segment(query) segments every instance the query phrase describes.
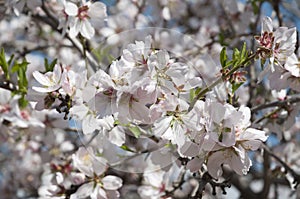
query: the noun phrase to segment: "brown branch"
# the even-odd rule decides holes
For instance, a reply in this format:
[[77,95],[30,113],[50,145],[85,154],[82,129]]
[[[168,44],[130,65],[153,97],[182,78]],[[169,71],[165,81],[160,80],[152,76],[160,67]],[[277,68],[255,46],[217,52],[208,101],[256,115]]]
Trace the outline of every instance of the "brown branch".
[[259,194],[261,196],[258,198],[268,198],[269,193],[272,182],[271,180],[270,169],[270,155],[265,151],[264,150],[263,157],[264,161],[263,162],[263,169],[264,167],[263,174],[263,179],[264,183],[263,188]]
[[282,108],[288,106],[288,105],[300,102],[300,96],[294,96],[296,97],[292,97],[285,100],[280,100],[264,104],[262,104],[252,108],[251,110],[252,112],[256,112],[260,110],[272,107],[278,107]]
[[271,156],[281,164],[288,173],[289,171],[294,178],[295,187],[296,189],[297,185],[300,183],[300,174],[296,173],[289,165],[280,158],[269,149],[267,145],[264,144],[262,145],[264,150]]
[[240,176],[233,172],[228,170],[229,169],[223,169],[224,172],[223,176],[231,176],[230,178],[230,182],[234,187],[238,189],[241,195],[240,194],[240,198],[247,199],[259,198],[258,194],[253,191],[250,187],[249,184],[242,179],[241,176]]

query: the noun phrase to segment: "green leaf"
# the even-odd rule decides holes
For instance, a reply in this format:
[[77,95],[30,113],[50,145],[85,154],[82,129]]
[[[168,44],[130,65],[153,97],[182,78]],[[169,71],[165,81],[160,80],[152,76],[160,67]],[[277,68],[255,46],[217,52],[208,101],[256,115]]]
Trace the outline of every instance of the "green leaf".
[[19,99],[18,103],[19,101],[19,105],[22,109],[23,108],[27,107],[28,103],[29,103],[27,99],[26,100],[25,95],[21,95],[23,96]]
[[247,58],[247,53],[246,42],[244,42],[243,45],[241,52],[241,58],[243,59]]
[[260,59],[261,66],[261,70],[265,69],[264,68],[265,62],[266,64],[266,59]]
[[202,89],[199,87],[200,88],[195,88],[190,90],[190,101],[192,101],[198,94]]
[[56,66],[57,60],[58,59],[55,59],[49,64],[47,57],[46,59],[45,57],[44,62],[45,68],[45,72],[53,71],[55,64]]
[[7,61],[8,65],[11,65],[12,62],[14,57],[14,54],[12,54],[8,62]]
[[253,12],[256,16],[259,12],[259,5],[258,7],[257,2],[258,1],[254,0],[252,2],[251,0],[252,9],[253,7]]
[[224,68],[226,65],[227,60],[226,47],[223,47],[220,53],[220,62],[222,67]]
[[128,129],[133,133],[136,138],[140,138],[139,137],[141,134],[141,129],[140,131],[139,127],[135,126],[129,126]]
[[236,83],[232,84],[232,93],[236,93],[235,92],[241,85],[243,85],[244,82],[238,82],[240,83]]
[[22,63],[14,63],[16,64],[12,67],[12,71],[17,72],[18,78],[18,88],[17,93],[21,95],[21,97],[19,100],[19,105],[21,108],[25,108],[28,104],[28,100],[25,99],[27,93],[28,81],[26,75],[27,67],[29,63],[25,60],[27,59],[23,59]]
[[239,50],[236,48],[235,47],[233,54],[233,59],[232,57],[233,61],[233,67],[237,66],[238,65],[242,62],[241,58],[241,54]]
[[238,60],[240,57],[240,51],[236,48],[235,47],[233,54],[233,60]]
[[132,150],[127,146],[123,144],[120,148],[126,151],[133,152],[135,151]]
[[11,79],[10,78],[9,70],[9,66],[6,60],[5,55],[4,49],[2,47],[0,54],[0,65],[5,75],[7,80]]

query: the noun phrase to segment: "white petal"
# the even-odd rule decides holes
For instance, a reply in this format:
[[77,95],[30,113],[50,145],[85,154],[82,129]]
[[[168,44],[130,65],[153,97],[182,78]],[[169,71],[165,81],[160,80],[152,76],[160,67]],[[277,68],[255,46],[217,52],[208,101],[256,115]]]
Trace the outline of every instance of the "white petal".
[[196,157],[195,158],[191,160],[187,163],[187,167],[191,172],[195,172],[200,170],[204,161],[204,158],[200,158]]
[[104,3],[100,2],[96,2],[92,4],[89,8],[88,13],[89,17],[94,18],[105,18],[107,16],[106,9],[106,5]]
[[56,180],[58,184],[62,184],[64,182],[64,178],[62,173],[61,172],[57,172],[56,175]]
[[61,66],[57,64],[57,66],[56,64],[53,70],[53,76],[54,82],[59,83],[60,80],[62,76],[62,70]]
[[84,119],[82,123],[82,129],[84,134],[88,134],[92,133],[99,127],[98,124],[97,120],[93,115],[89,114],[90,115],[87,115]]
[[95,31],[91,24],[88,20],[86,20],[82,21],[82,23],[80,33],[83,34],[81,35],[88,39],[90,39],[94,36],[95,32]]
[[116,190],[120,188],[121,186],[122,188],[122,179],[118,177],[110,175],[106,176],[102,179],[103,187],[108,190]]
[[58,86],[54,87],[32,87],[32,89],[38,92],[45,93],[54,91],[58,89],[60,87]]
[[93,190],[94,182],[90,182],[90,183],[83,184],[83,185],[79,187],[79,188],[75,193],[71,195],[70,199],[82,199],[88,197],[90,194],[91,196],[91,194]]
[[223,172],[221,166],[224,162],[225,162],[224,157],[225,159],[223,151],[218,151],[209,156],[207,164],[208,172],[210,175],[216,179],[217,179],[221,176]]
[[11,98],[11,91],[1,88],[0,89],[0,104],[7,104]]
[[256,150],[261,146],[262,142],[258,140],[249,140],[251,141],[246,141],[241,143],[244,149],[245,148],[247,150],[254,150],[252,151]]
[[72,116],[76,116],[79,120],[81,120],[85,117],[88,112],[89,109],[83,104],[79,104],[81,105],[75,105],[70,109],[70,113]]
[[246,129],[243,133],[241,133],[239,140],[259,140],[263,141],[263,142],[267,140],[268,136],[265,135],[267,134],[263,131],[252,128],[250,128]]
[[91,199],[108,199],[107,192],[106,194],[105,190],[98,186],[97,185],[94,191],[91,195],[91,197],[90,195]]
[[75,38],[78,34],[80,30],[80,24],[81,24],[79,20],[76,18],[73,26],[71,27],[70,28],[69,34],[71,38]]
[[272,20],[270,17],[265,17],[264,19],[263,17],[262,24],[262,33],[267,32],[271,32],[273,31]]
[[107,160],[101,157],[94,157],[92,164],[93,164],[93,169],[94,173],[98,176],[102,175],[106,170],[107,168]]
[[72,16],[76,16],[78,13],[78,8],[74,3],[68,2],[67,2],[65,6],[65,11],[67,15]]
[[52,84],[49,78],[45,75],[40,73],[41,72],[35,71],[33,73],[33,77],[41,84],[45,86],[50,86]]
[[114,128],[109,132],[109,139],[112,143],[117,145],[118,146],[122,146],[125,142],[125,131],[123,127],[118,126]]

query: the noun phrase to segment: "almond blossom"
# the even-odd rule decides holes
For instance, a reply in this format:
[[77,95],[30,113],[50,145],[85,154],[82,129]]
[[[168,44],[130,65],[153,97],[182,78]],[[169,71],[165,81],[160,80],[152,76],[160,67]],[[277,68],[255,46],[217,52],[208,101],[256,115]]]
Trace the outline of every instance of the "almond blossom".
[[104,177],[102,177],[107,167],[107,162],[104,158],[95,156],[91,148],[87,148],[80,147],[77,153],[73,155],[74,167],[76,168],[84,174],[92,179],[91,181],[86,183],[82,184],[79,188],[75,193],[71,195],[70,199],[79,199],[84,198],[89,196],[93,199],[102,198],[106,199],[109,198],[115,198],[119,196],[118,190],[122,185],[122,180],[118,177],[111,175],[107,175]]
[[257,36],[256,39],[259,44],[259,54],[262,60],[266,60],[268,58],[270,62],[261,74],[260,76],[262,76],[268,72],[270,68],[273,73],[274,71],[274,63],[281,66],[280,62],[285,61],[288,57],[292,55],[295,49],[296,39],[296,28],[279,27],[276,31],[273,31],[272,19],[269,17],[265,17],[262,21],[261,36]]
[[[66,16],[65,15],[66,20],[65,20],[66,25],[70,27],[69,33],[71,37],[76,37],[79,33],[84,37],[88,39],[90,39],[94,36],[95,32],[95,30],[91,23],[98,23],[103,21],[107,14],[106,13],[106,5],[101,2],[96,2],[92,3],[91,1],[86,2],[86,0],[82,1],[82,5],[79,7],[75,4],[74,3],[63,0],[62,3]],[[64,22],[64,21],[61,21],[61,25]]]
[[[260,146],[267,138],[264,131],[252,128],[249,128],[250,122],[250,109],[246,107],[242,107],[234,114],[240,114],[231,118],[236,118],[230,125],[227,130],[225,129],[221,130],[217,141],[211,133],[208,133],[209,138],[207,141],[212,142],[208,140],[210,139],[214,140],[211,144],[207,145],[213,153],[208,156],[208,160],[207,165],[209,174],[215,178],[219,178],[222,174],[222,170],[221,165],[226,164],[230,166],[235,172],[241,175],[243,174],[247,174],[251,165],[252,165],[250,158],[248,156],[248,150],[257,150]],[[223,120],[226,119],[221,115],[220,119]],[[227,136],[233,136],[229,140]]]
[[50,71],[44,74],[43,74],[38,71],[34,71],[33,74],[34,78],[38,81],[38,83],[42,85],[42,87],[35,86],[31,87],[36,91],[45,93],[54,91],[58,90],[61,86],[62,82],[61,82],[63,71],[63,70],[62,66],[58,65],[55,65],[52,73],[51,71]]

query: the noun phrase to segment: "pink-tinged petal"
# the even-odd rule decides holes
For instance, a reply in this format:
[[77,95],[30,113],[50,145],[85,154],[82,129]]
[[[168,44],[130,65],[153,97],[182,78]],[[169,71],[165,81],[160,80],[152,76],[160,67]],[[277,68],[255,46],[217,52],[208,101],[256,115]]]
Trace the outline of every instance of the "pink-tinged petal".
[[225,161],[225,159],[224,152],[222,151],[216,151],[218,152],[214,152],[213,154],[209,156],[207,164],[208,172],[210,175],[216,179],[217,179],[221,176],[223,172],[221,166]]
[[69,33],[70,37],[75,38],[78,34],[80,30],[81,24],[81,23],[77,17],[74,22],[74,25],[70,27],[70,29]]
[[272,32],[273,30],[272,19],[269,17],[265,17],[264,19],[263,17],[262,24],[262,29],[261,31],[262,33],[267,32]]
[[132,119],[135,119],[144,123],[148,123],[150,120],[150,111],[144,104],[137,102],[131,102],[133,103],[129,104],[129,113]]
[[210,110],[211,108],[211,112],[210,112],[212,120],[217,124],[220,124],[223,119],[224,119],[225,111],[226,111],[225,107],[221,104],[217,102],[212,102],[211,105]]
[[32,87],[32,89],[38,92],[45,93],[51,92],[56,90],[60,87],[58,86],[54,86],[56,87]]
[[3,105],[8,103],[11,98],[11,91],[1,88],[0,89],[0,104]]
[[157,55],[157,60],[158,58],[159,66],[157,66],[161,69],[166,67],[168,63],[170,58],[168,52],[164,50],[159,50],[161,51],[158,51],[156,55]]
[[140,186],[138,189],[138,193],[141,197],[142,198],[153,198],[157,197],[158,198],[162,198],[160,197],[160,193],[159,189],[148,185],[142,185],[144,186]]
[[252,140],[248,141],[245,141],[241,143],[242,147],[246,149],[247,150],[254,150],[252,151],[256,150],[261,146],[262,142],[259,140]]
[[155,170],[157,171],[149,172],[144,173],[144,179],[146,183],[151,185],[151,186],[156,188],[160,187],[163,182],[163,178],[166,172],[162,170]]
[[200,150],[200,146],[199,145],[189,141],[185,141],[183,145],[179,148],[179,151],[182,155],[190,157],[194,157],[198,155]]
[[228,147],[232,146],[236,143],[236,139],[235,132],[236,131],[232,130],[229,132],[224,132],[223,130],[222,134],[222,138],[221,142],[219,142],[220,145]]
[[106,191],[100,187],[98,186],[96,186],[93,192],[90,197],[92,198],[90,199],[108,199],[109,197],[107,195]]
[[46,86],[50,86],[52,83],[49,78],[49,77],[46,76],[46,75],[39,73],[41,72],[35,71],[33,72],[33,76],[41,85]]
[[267,134],[263,131],[252,128],[249,128],[247,129],[243,132],[241,134],[238,139],[241,140],[259,140],[263,141],[263,142],[267,140],[268,136],[265,135]]
[[122,188],[122,183],[123,183],[122,179],[118,177],[110,175],[107,176],[106,176],[102,179],[103,187],[107,190],[116,190],[120,188],[121,186]]
[[94,187],[93,189],[94,185],[94,182],[91,182],[84,184],[78,188],[78,189],[75,193],[71,195],[70,199],[81,199],[86,198],[92,194]]
[[159,136],[161,136],[169,129],[171,121],[172,121],[172,117],[171,116],[168,116],[164,117],[158,120],[157,121],[154,125],[153,131],[154,135]]
[[88,20],[84,20],[81,22],[82,24],[80,32],[82,35],[83,36],[88,39],[90,39],[94,36],[95,32],[95,30],[92,26],[91,24]]
[[250,120],[251,116],[251,112],[250,108],[245,106],[241,106],[239,109],[239,112],[242,112],[244,125],[248,126],[249,125],[248,123]]
[[70,2],[66,2],[65,7],[65,11],[67,15],[72,16],[76,16],[78,13],[78,6],[77,8],[76,4]]
[[84,183],[85,179],[85,174],[81,173],[77,173],[73,172],[70,174],[70,179],[72,183],[72,184],[76,185],[80,185],[80,184]]
[[105,18],[107,16],[107,12],[106,5],[104,3],[100,2],[96,2],[94,3],[89,7],[88,14],[90,18]]
[[107,160],[101,157],[94,157],[93,159],[92,166],[93,164],[93,169],[94,173],[98,176],[102,175],[106,170],[107,168]]
[[116,127],[112,129],[112,130],[108,132],[109,136],[109,140],[112,141],[110,142],[118,146],[122,146],[125,142],[125,132],[124,128],[120,126],[116,126]]
[[[246,175],[249,170],[249,169],[252,164],[252,163],[248,156],[246,151],[242,148],[241,147],[239,148],[234,147],[235,153],[233,152],[231,152],[232,156],[231,154],[230,166],[237,174],[242,175]],[[237,154],[239,155],[236,155]]]
[[81,105],[74,105],[72,108],[71,106],[70,113],[72,116],[76,116],[79,120],[81,120],[85,117],[88,112],[89,108],[88,110],[88,107],[83,104],[79,104]]
[[196,172],[200,170],[202,167],[203,161],[204,163],[204,158],[200,158],[196,157],[195,158],[188,162],[187,165],[187,169],[188,169],[192,172]]
[[88,134],[93,133],[97,128],[98,130],[99,126],[96,118],[92,114],[88,114],[83,120],[82,125],[82,129],[84,134]]

